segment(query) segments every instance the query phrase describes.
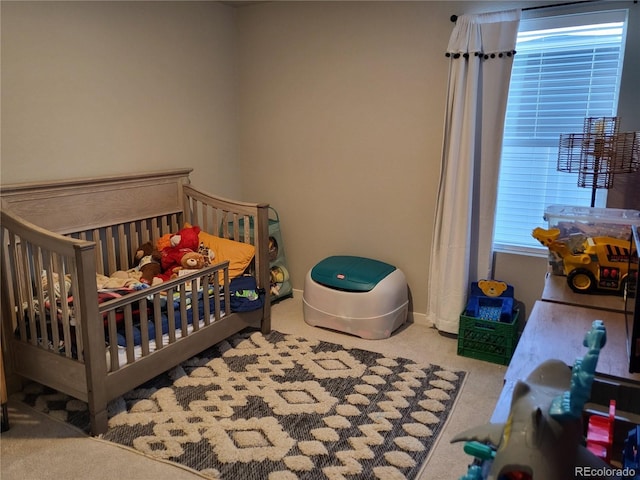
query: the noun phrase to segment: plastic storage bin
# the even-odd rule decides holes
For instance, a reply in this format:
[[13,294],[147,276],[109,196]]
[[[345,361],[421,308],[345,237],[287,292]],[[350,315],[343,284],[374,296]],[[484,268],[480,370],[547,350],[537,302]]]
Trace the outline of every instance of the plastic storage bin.
[[332,256],[324,259],[308,271],[305,280],[303,298],[303,312],[305,322],[310,325],[327,328],[369,339],[378,339],[387,338],[406,321],[408,313],[408,288],[405,276],[401,270],[389,264],[368,258],[352,256]]
[[[548,224],[548,228],[557,228],[561,231],[558,240],[566,242],[570,249],[579,247],[587,237],[609,237],[628,240],[631,234],[631,225],[640,225],[640,211],[636,210],[605,208],[594,208],[573,206],[553,205],[545,208],[544,219]],[[549,252],[549,262],[552,273],[556,275],[564,275],[562,259]]]
[[[273,207],[269,207],[270,214],[268,230],[269,236],[270,283],[271,302],[293,296],[293,291],[291,281],[289,275],[280,226],[279,216],[277,212]],[[244,237],[244,218],[238,220],[239,233],[240,237]],[[249,233],[251,241],[253,241],[254,230],[253,219],[249,218]],[[229,232],[233,231],[233,222],[229,222],[227,226]],[[222,224],[220,230],[220,235],[224,236]]]
[[463,313],[460,317],[460,323],[458,337],[458,346],[457,351],[458,355],[504,365],[508,365],[513,354],[518,341],[518,323],[519,311],[515,310],[512,321],[508,323],[468,316]]

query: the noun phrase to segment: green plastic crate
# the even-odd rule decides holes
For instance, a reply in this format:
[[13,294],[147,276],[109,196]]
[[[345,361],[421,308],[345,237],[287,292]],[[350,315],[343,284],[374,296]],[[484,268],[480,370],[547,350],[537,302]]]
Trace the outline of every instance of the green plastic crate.
[[458,337],[458,355],[504,365],[508,365],[511,359],[519,338],[518,325],[519,311],[516,309],[511,323],[507,323],[460,315],[460,323]]

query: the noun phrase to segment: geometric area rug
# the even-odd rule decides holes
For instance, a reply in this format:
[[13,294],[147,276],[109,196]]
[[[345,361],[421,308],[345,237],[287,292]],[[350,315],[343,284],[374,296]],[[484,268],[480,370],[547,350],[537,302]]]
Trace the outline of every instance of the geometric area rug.
[[[316,340],[310,340],[273,331],[267,335],[252,330],[235,335],[113,401],[109,408],[109,429],[101,438],[133,449],[150,457],[180,464],[205,478],[230,480],[413,479],[417,477],[452,409],[465,378],[465,373],[430,364],[420,364],[413,361]],[[38,385],[22,393],[22,400],[33,407],[88,431],[88,415],[83,402]]]

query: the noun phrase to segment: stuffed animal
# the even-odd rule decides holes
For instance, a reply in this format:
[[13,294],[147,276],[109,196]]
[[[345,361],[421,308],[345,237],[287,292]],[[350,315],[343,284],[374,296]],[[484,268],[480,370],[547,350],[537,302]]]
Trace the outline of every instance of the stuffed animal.
[[[165,276],[172,277],[175,269],[188,268],[202,268],[204,265],[204,257],[197,252],[200,244],[198,236],[200,229],[198,226],[190,226],[182,229],[170,238],[170,246],[165,247],[161,252],[161,263],[162,271]],[[183,257],[188,254],[187,259],[183,265]]]
[[149,285],[155,285],[162,282],[163,280],[161,276],[162,270],[161,263],[162,257],[160,252],[154,248],[152,242],[146,242],[138,248],[134,257],[138,264],[136,268],[140,271],[140,281]]
[[184,255],[195,252],[191,249],[187,248],[171,247],[167,247],[161,251],[161,266],[163,274],[171,274],[174,268],[182,266],[182,259]]
[[189,226],[182,229],[177,233],[170,238],[171,246],[179,248],[188,248],[197,252],[200,242],[198,234],[200,233],[201,229],[197,226]]
[[135,290],[141,290],[150,286],[144,282],[141,281],[141,272],[135,268],[126,271],[120,270],[115,271],[108,276],[96,273],[96,284],[98,289],[116,289],[127,288]]
[[215,252],[207,246],[203,243],[205,242],[200,242],[198,249],[198,253],[199,253],[203,256],[205,265],[203,266],[208,266],[212,265],[215,258]]
[[182,257],[180,262],[180,266],[172,267],[171,278],[176,278],[181,270],[194,270],[202,268],[205,266],[205,259],[201,253],[195,252],[186,252]]
[[171,247],[171,238],[174,234],[168,233],[160,237],[156,243],[156,249],[161,252],[163,250],[168,247]]

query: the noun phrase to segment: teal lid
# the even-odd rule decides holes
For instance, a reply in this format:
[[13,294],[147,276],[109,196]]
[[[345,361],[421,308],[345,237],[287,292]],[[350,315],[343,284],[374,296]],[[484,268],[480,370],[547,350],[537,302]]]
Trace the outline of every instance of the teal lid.
[[396,267],[380,261],[356,256],[334,256],[324,259],[311,269],[311,277],[314,281],[328,287],[342,290],[358,292],[366,292],[371,290],[382,280],[395,270]]

